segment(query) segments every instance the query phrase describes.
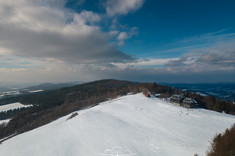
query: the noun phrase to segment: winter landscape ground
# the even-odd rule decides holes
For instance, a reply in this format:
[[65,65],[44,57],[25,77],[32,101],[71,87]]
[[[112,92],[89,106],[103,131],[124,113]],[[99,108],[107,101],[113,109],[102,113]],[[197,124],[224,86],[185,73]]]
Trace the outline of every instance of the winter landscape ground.
[[0,145],[0,156],[89,156],[97,156],[101,155],[112,156],[116,155],[157,156],[193,156],[196,152],[200,156],[204,156],[209,148],[211,141],[216,134],[222,132],[235,123],[235,116],[220,113],[203,109],[188,109],[174,105],[168,102],[160,100],[156,98],[147,98],[141,93],[133,95],[129,95],[101,103],[97,106],[84,110],[78,111],[78,115],[70,119],[71,114],[63,117],[51,123],[31,131],[22,134],[12,138],[4,142]]

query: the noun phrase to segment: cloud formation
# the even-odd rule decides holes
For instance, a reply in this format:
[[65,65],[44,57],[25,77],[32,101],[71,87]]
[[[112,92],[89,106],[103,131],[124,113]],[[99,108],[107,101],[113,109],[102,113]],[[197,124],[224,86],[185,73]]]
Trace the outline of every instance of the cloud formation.
[[[62,0],[58,1],[50,1],[50,3],[45,3],[45,1],[27,0],[9,0],[0,2],[0,46],[5,52],[8,51],[10,55],[15,55],[25,57],[48,58],[53,58],[72,63],[83,64],[87,64],[105,62],[125,62],[134,60],[132,57],[120,51],[116,47],[109,43],[111,38],[110,34],[102,31],[98,24],[101,20],[100,14],[85,10],[79,13],[76,13],[63,7],[66,2]],[[53,5],[49,4],[53,3]]]
[[[65,8],[66,0],[9,0],[0,2],[0,81],[24,81],[57,82],[78,80],[87,81],[98,79],[107,78],[123,79],[137,81],[178,82],[204,82],[209,81],[211,77],[214,82],[219,81],[234,81],[235,73],[235,34],[222,31],[213,33],[204,34],[174,41],[171,45],[166,45],[164,50],[160,49],[155,53],[149,53],[147,47],[138,58],[134,58],[118,49],[118,45],[123,46],[126,40],[138,35],[138,28],[120,24],[117,16],[124,15],[137,10],[143,5],[144,0],[106,0],[105,7],[106,11],[104,14],[85,10],[78,12]],[[85,0],[79,0],[76,5],[82,5]],[[126,47],[124,49],[132,50]]]
[[185,54],[177,60],[173,60],[169,61],[166,65],[172,70],[180,72],[184,71],[187,72],[201,72],[224,71],[228,71],[232,72],[235,71],[235,46],[233,47],[225,47],[229,45],[227,44],[226,44],[222,46],[224,47],[217,46],[208,48],[194,49],[193,52],[188,52],[190,53]]
[[108,0],[106,4],[106,11],[107,15],[113,17],[111,16],[120,15],[125,15],[129,13],[130,12],[135,11],[142,7],[142,6],[144,2],[144,0]]
[[117,36],[117,41],[118,45],[124,45],[124,41],[132,37],[133,36],[137,36],[138,34],[138,29],[135,27],[132,28],[128,31],[125,32],[125,31],[120,32]]

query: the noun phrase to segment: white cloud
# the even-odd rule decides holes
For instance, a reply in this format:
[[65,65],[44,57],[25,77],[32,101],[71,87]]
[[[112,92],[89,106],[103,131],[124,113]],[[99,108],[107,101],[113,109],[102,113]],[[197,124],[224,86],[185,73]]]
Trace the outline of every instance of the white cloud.
[[174,60],[170,61],[166,64],[171,71],[184,72],[193,72],[197,73],[208,72],[214,72],[218,71],[219,72],[224,71],[228,71],[233,72],[235,69],[235,48],[234,41],[232,39],[230,42],[224,43],[221,45],[217,42],[218,45],[206,48],[201,48],[193,49],[179,58],[178,60]]
[[137,68],[147,67],[151,66],[151,68],[155,68],[157,66],[164,66],[170,62],[172,61],[176,61],[180,59],[178,58],[171,58],[167,59],[141,59],[134,61],[136,62],[124,63],[111,63],[114,65],[119,68],[123,69],[132,67]]
[[106,12],[108,16],[123,15],[125,15],[129,13],[130,12],[135,11],[142,7],[142,6],[144,2],[144,0],[108,0],[107,3],[106,8]]
[[129,37],[126,32],[120,32],[118,36],[117,35],[118,45],[124,45],[124,40],[128,39]]
[[92,23],[90,24],[96,23],[100,21],[101,21],[101,17],[97,14],[93,12],[89,11],[84,11],[86,10],[82,11],[80,14],[81,18],[82,19],[87,22]]
[[0,2],[0,45],[1,49],[4,49],[4,52],[8,51],[12,55],[25,57],[48,58],[56,58],[67,62],[80,64],[87,63],[111,62],[128,61],[133,60],[133,58],[126,54],[120,51],[115,47],[109,43],[112,36],[109,33],[103,32],[97,23],[101,21],[100,15],[93,12],[84,10],[80,13],[76,13],[63,7],[65,1],[61,0],[57,2],[59,3],[55,5],[56,1],[52,1],[49,3],[41,1],[31,0],[9,0]]
[[[133,80],[171,81],[174,76],[174,81],[178,81],[186,82],[192,78],[200,80],[200,76],[204,76],[204,80],[217,75],[219,79],[212,79],[217,81],[231,80],[235,69],[234,54],[235,50],[234,43],[234,34],[209,34],[202,36],[195,37],[176,42],[177,46],[183,48],[185,55],[178,58],[170,59],[141,59],[137,60],[126,54],[120,51],[109,42],[116,41],[119,45],[123,45],[126,40],[138,34],[137,28],[128,28],[122,25],[118,25],[117,21],[113,19],[113,26],[109,32],[105,32],[101,30],[102,15],[89,11],[84,10],[79,13],[73,12],[64,8],[65,0],[8,0],[0,2],[0,81],[27,81],[56,82],[80,80],[86,81],[104,78],[113,78]],[[111,18],[115,15],[124,15],[141,7],[144,1],[139,0],[122,0],[116,1],[112,0],[108,0],[106,11]],[[167,56],[178,52],[180,48],[172,50],[159,52]],[[207,43],[204,48],[198,49],[202,43]],[[191,45],[187,48],[180,45]],[[157,55],[149,54],[150,58]]]
[[119,40],[125,40],[129,38],[129,37],[126,32],[120,32],[117,38]]
[[135,27],[131,28],[128,32],[120,32],[117,37],[118,45],[124,45],[124,41],[132,37],[133,36],[137,36],[138,34],[138,29]]

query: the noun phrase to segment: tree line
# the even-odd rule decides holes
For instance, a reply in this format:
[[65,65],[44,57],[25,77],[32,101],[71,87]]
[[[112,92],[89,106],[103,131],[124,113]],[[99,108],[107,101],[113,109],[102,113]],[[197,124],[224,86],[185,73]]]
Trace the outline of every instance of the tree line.
[[209,153],[208,151],[207,156],[234,156],[235,154],[235,123],[230,129],[226,129],[226,130],[223,134],[219,134],[215,136],[212,143],[211,142],[211,147]]

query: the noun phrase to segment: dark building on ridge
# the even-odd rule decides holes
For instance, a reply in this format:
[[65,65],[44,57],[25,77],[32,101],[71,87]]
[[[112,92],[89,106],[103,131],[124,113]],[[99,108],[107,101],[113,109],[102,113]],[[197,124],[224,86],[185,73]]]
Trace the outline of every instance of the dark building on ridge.
[[185,107],[186,108],[195,108],[199,106],[198,104],[194,99],[182,96],[183,95],[174,95],[170,97],[170,102],[176,105]]
[[182,102],[182,106],[186,108],[193,108],[198,107],[198,104],[194,99],[190,98],[184,98]]
[[183,98],[183,96],[181,95],[173,95],[172,97],[171,95],[170,102],[175,104],[176,105],[180,106],[182,102]]

